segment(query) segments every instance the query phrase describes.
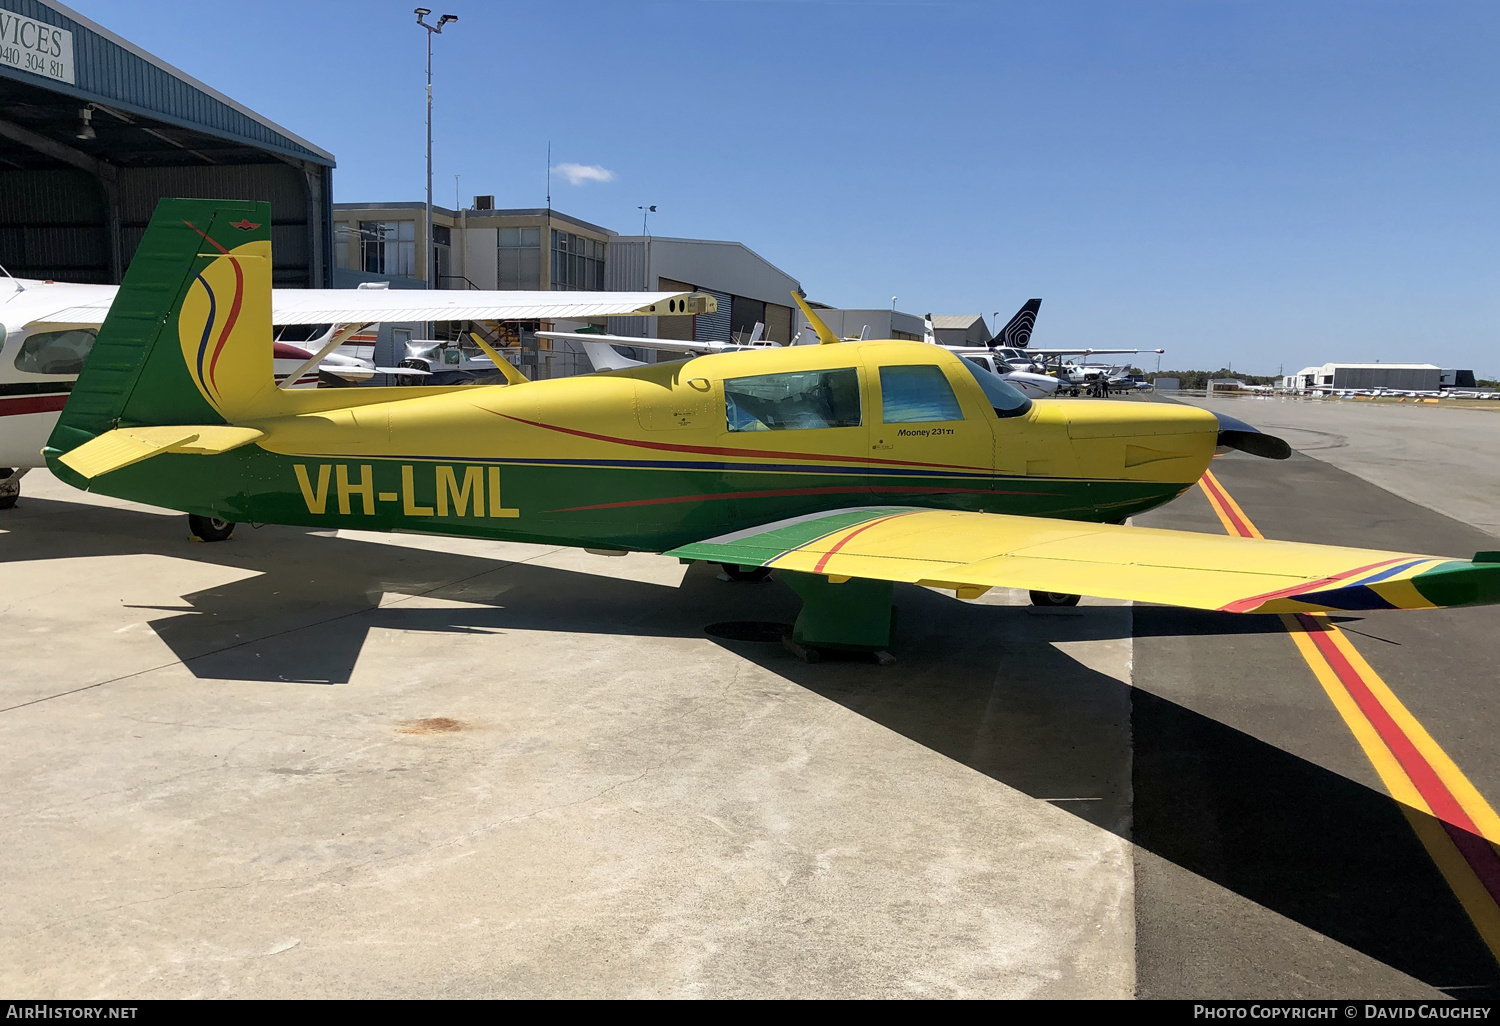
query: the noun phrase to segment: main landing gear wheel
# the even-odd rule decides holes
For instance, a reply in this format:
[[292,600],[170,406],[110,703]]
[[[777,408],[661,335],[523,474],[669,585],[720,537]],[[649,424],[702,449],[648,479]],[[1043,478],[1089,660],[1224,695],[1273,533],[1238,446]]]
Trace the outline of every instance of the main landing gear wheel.
[[220,542],[229,539],[233,532],[236,523],[217,518],[207,517],[189,513],[188,520],[189,530],[193,537],[204,542]]
[[1080,600],[1080,595],[1040,591],[1030,591],[1030,598],[1033,605],[1041,607],[1067,607],[1076,606]]
[[10,468],[0,468],[0,492],[0,510],[10,509],[15,506],[20,496],[20,475]]
[[720,563],[721,567],[730,580],[737,582],[758,582],[766,580],[772,572],[770,567],[756,567],[725,563]]

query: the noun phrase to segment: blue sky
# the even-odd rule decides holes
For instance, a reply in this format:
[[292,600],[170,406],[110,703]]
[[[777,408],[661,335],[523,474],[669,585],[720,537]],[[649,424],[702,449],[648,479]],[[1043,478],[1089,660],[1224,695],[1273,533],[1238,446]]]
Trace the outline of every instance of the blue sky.
[[[501,206],[541,206],[549,139],[553,161],[608,169],[612,181],[553,182],[554,207],[621,232],[639,232],[638,204],[658,204],[654,234],[741,240],[799,279],[813,298],[836,305],[942,312],[1010,313],[1031,295],[1045,298],[1034,344],[1165,346],[1163,365],[1274,373],[1328,360],[1425,360],[1500,377],[1500,120],[1500,5],[1481,0],[1242,2],[819,2],[815,0],[457,0],[434,11],[461,16],[435,43],[435,199],[452,206],[457,172],[463,197],[492,192]],[[254,5],[178,0],[72,0],[77,10],[338,156],[336,200],[419,200],[423,194],[423,37],[408,4],[261,0]]]

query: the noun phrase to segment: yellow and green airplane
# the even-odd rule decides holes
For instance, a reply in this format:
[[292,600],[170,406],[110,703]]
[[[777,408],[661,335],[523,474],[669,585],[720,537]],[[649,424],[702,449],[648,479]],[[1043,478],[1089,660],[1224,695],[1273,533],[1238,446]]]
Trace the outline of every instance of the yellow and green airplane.
[[995,586],[1028,589],[1039,603],[1071,603],[1080,594],[1240,612],[1423,608],[1500,602],[1500,553],[1479,553],[1473,560],[1128,527],[1123,520],[1169,501],[1199,481],[1221,442],[1277,457],[1286,443],[1185,405],[1031,400],[941,348],[903,341],[839,342],[807,311],[825,344],[727,353],[572,378],[529,382],[494,353],[508,385],[292,391],[276,388],[272,375],[270,211],[264,202],[162,200],[44,453],[54,474],[83,489],[188,512],[203,536],[239,521],[429,533],[666,554],[721,563],[743,575],[773,568],[804,600],[792,639],[806,648],[884,649],[890,641],[893,582],[927,585],[972,598]]

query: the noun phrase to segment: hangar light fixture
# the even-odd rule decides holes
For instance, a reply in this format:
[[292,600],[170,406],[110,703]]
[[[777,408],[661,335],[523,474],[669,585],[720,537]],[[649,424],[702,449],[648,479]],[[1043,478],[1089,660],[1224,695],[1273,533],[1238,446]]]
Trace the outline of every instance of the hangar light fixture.
[[91,123],[91,118],[93,110],[92,106],[86,106],[80,110],[80,122],[75,131],[75,138],[82,140],[92,140],[96,138],[96,132]]

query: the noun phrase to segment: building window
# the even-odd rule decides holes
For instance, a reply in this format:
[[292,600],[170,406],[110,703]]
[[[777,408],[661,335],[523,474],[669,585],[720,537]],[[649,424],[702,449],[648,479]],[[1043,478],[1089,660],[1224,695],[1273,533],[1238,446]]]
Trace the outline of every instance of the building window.
[[447,226],[434,224],[433,229],[433,264],[436,276],[436,284],[438,288],[465,288],[465,284],[454,275],[452,267],[451,229]]
[[540,263],[540,227],[499,228],[498,233],[498,273],[497,288],[504,290],[539,290],[541,286]]
[[395,276],[414,277],[416,273],[415,260],[416,247],[413,221],[379,222],[359,221],[361,245],[361,268],[367,272]]
[[602,291],[604,286],[605,243],[554,229],[551,233],[552,264],[551,285],[554,290],[585,290]]

